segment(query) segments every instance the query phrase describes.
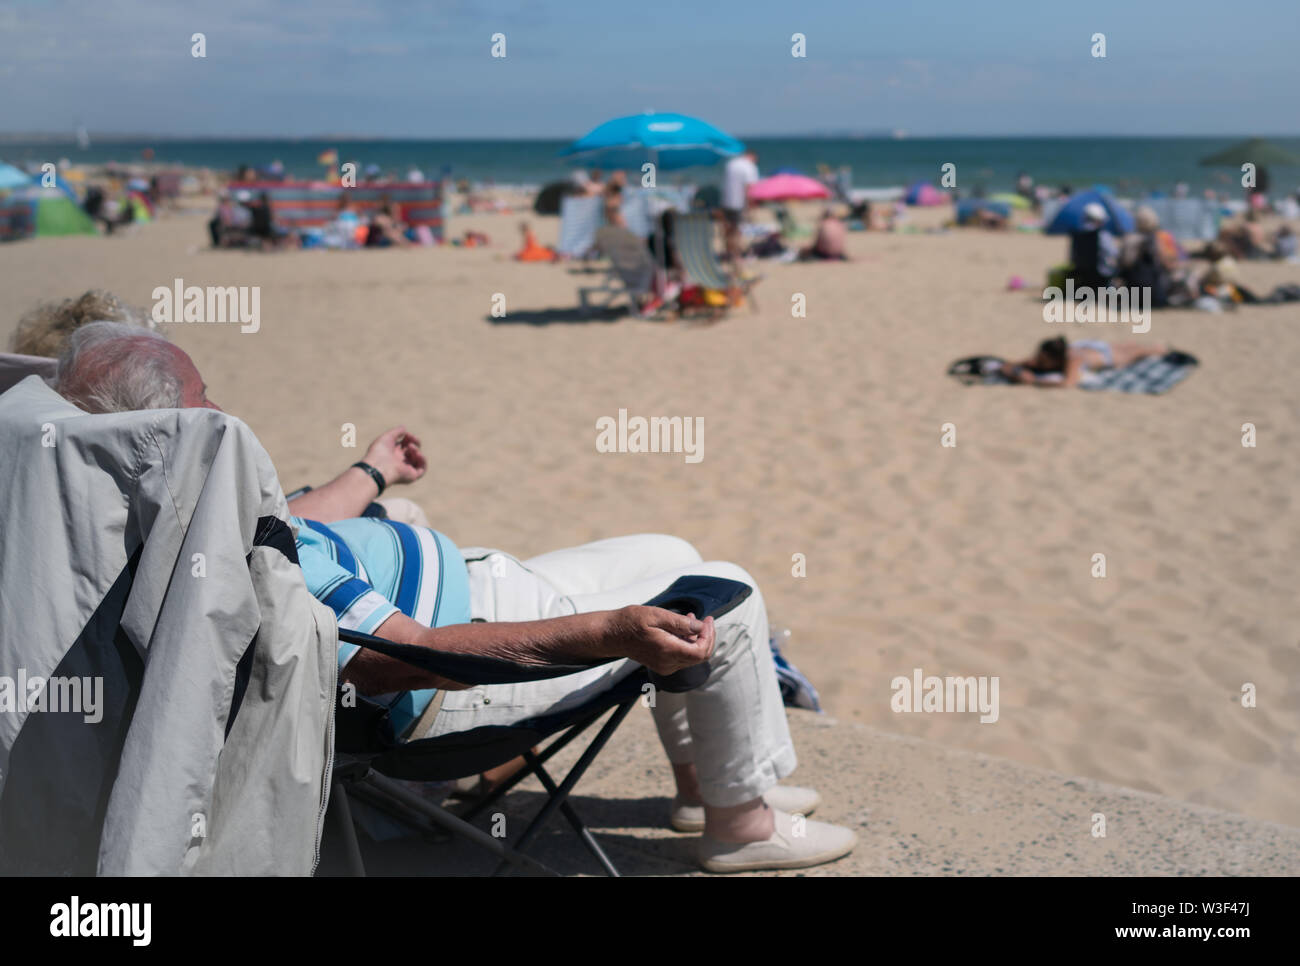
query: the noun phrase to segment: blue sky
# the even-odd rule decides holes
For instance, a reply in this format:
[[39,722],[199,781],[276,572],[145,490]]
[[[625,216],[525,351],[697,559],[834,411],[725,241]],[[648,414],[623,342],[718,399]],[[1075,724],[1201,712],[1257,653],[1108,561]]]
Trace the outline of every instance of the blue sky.
[[[372,2],[247,0],[201,3],[149,0],[106,2],[0,2],[0,79],[5,93],[0,132],[67,132],[84,123],[92,132],[288,136],[339,134],[403,137],[572,137],[613,116],[649,109],[695,114],[741,136],[903,128],[916,135],[1300,133],[1300,4],[1293,0],[1256,0],[1248,5],[1172,0],[1069,4],[1049,2],[770,2],[608,0]],[[807,36],[807,58],[790,57],[790,36],[797,31]],[[1107,58],[1090,57],[1092,33],[1106,33]],[[190,35],[206,34],[207,58],[190,57]],[[507,58],[490,57],[491,34],[506,34]]]

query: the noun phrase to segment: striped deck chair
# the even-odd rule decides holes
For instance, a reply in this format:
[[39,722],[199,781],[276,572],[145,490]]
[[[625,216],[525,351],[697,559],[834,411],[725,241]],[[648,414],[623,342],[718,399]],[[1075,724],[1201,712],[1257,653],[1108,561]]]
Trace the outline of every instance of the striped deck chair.
[[674,240],[679,258],[690,281],[705,288],[725,292],[737,287],[747,297],[753,310],[757,313],[758,307],[751,293],[759,277],[733,279],[718,262],[713,245],[714,228],[711,216],[703,212],[692,212],[676,218],[674,229]]
[[562,256],[570,258],[583,258],[594,248],[596,233],[603,220],[603,196],[569,196],[562,199],[561,207],[561,224],[559,238],[556,249]]

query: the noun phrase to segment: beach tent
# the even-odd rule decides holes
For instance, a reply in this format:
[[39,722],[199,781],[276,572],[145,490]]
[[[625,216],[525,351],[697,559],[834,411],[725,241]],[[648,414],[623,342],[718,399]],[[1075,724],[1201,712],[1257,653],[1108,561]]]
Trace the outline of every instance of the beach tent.
[[1203,166],[1226,166],[1239,167],[1247,162],[1257,165],[1300,166],[1300,157],[1272,142],[1262,138],[1250,138],[1201,159],[1199,163]]
[[1004,192],[991,195],[989,201],[1005,204],[1015,210],[1029,210],[1032,206],[1030,200],[1024,196],[1019,194],[1008,192]]
[[822,183],[806,176],[794,174],[777,174],[758,181],[749,186],[748,195],[751,200],[758,201],[811,200],[830,198],[831,191]]
[[945,204],[949,199],[947,195],[930,183],[924,182],[916,182],[908,188],[903,200],[908,206],[935,206]]
[[[68,181],[61,175],[56,172],[54,178],[54,184],[50,186],[57,189],[62,192],[75,203],[80,204],[80,199],[76,191]],[[38,186],[43,186],[44,173],[29,176],[29,182]]]
[[31,176],[14,166],[0,161],[0,190],[4,190],[29,185],[32,180]]
[[132,213],[132,220],[136,223],[146,223],[152,221],[153,216],[152,209],[146,196],[137,191],[130,191],[126,203],[130,206]]
[[27,230],[22,237],[39,237],[97,233],[94,221],[59,188],[45,188],[29,184],[14,191],[5,201],[5,209],[26,209],[26,220]]
[[617,118],[600,125],[562,151],[561,155],[572,164],[593,166],[598,168],[640,171],[643,163],[654,163],[659,170],[675,170],[697,166],[710,166],[723,158],[738,155],[744,151],[743,143],[704,121],[676,113],[647,113]]
[[1101,204],[1108,212],[1108,220],[1103,227],[1109,232],[1116,235],[1126,234],[1135,231],[1135,223],[1131,214],[1108,192],[1091,189],[1074,194],[1058,211],[1044,230],[1045,234],[1054,235],[1069,234],[1083,229],[1083,209],[1089,204],[1095,202]]

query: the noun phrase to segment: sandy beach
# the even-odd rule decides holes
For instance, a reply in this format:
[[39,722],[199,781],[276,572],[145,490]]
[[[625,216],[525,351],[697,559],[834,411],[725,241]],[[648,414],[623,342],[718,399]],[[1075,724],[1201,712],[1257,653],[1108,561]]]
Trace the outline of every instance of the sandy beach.
[[[565,266],[512,262],[518,214],[452,218],[451,234],[474,228],[492,236],[490,247],[258,254],[207,250],[202,217],[173,215],[120,236],[46,239],[0,247],[7,296],[0,337],[35,303],[102,287],[147,308],[158,285],[260,286],[261,324],[255,334],[231,325],[166,325],[163,330],[199,364],[213,400],[250,424],[272,457],[285,489],[326,481],[361,455],[340,443],[350,423],[359,445],[399,423],[421,438],[432,469],[406,491],[458,545],[496,546],[521,557],[620,533],[665,532],[688,538],[705,556],[746,566],[765,594],[774,625],[792,629],[787,655],[812,679],[835,718],[885,732],[1293,826],[1300,825],[1300,606],[1293,586],[1300,536],[1295,480],[1300,476],[1300,311],[1294,306],[1247,307],[1221,315],[1181,310],[1158,312],[1146,336],[1119,325],[1071,326],[1070,337],[1160,340],[1200,357],[1200,369],[1166,396],[963,386],[943,374],[952,359],[983,353],[1020,357],[1061,328],[1044,324],[1035,286],[1064,255],[1064,240],[1029,233],[851,234],[849,264],[765,264],[756,313],[745,306],[717,325],[579,318],[576,289],[596,281]],[[890,681],[920,668],[927,675],[998,676],[1001,714],[994,724],[969,714],[894,713]],[[703,460],[689,464],[681,454],[598,453],[597,420],[628,415],[703,417]],[[1244,282],[1262,292],[1300,275],[1295,264],[1243,262]],[[532,217],[540,242],[554,243],[558,219]],[[1242,447],[1243,423],[1255,424],[1259,445]],[[957,446],[940,446],[943,424],[955,424]],[[1006,292],[1010,275],[1027,278],[1029,291]],[[1257,688],[1257,707],[1242,707],[1244,684]],[[1105,553],[1107,576],[1092,577],[1095,553]],[[505,296],[505,318],[490,316],[495,295]],[[791,317],[797,295],[806,298],[806,318]],[[869,740],[847,746],[853,755],[871,755]]]

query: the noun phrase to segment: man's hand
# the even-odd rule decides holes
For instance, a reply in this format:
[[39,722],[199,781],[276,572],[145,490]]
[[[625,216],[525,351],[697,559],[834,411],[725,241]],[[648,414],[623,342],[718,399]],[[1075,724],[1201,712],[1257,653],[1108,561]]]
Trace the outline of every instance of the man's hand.
[[715,626],[712,617],[699,621],[691,614],[683,616],[660,608],[641,605],[633,605],[609,612],[604,641],[610,653],[627,657],[661,675],[669,675],[681,669],[699,664],[712,654],[715,642]]
[[373,442],[366,452],[364,460],[380,472],[389,485],[414,482],[423,476],[427,467],[427,462],[420,449],[420,441],[408,432],[403,425],[384,433]]

